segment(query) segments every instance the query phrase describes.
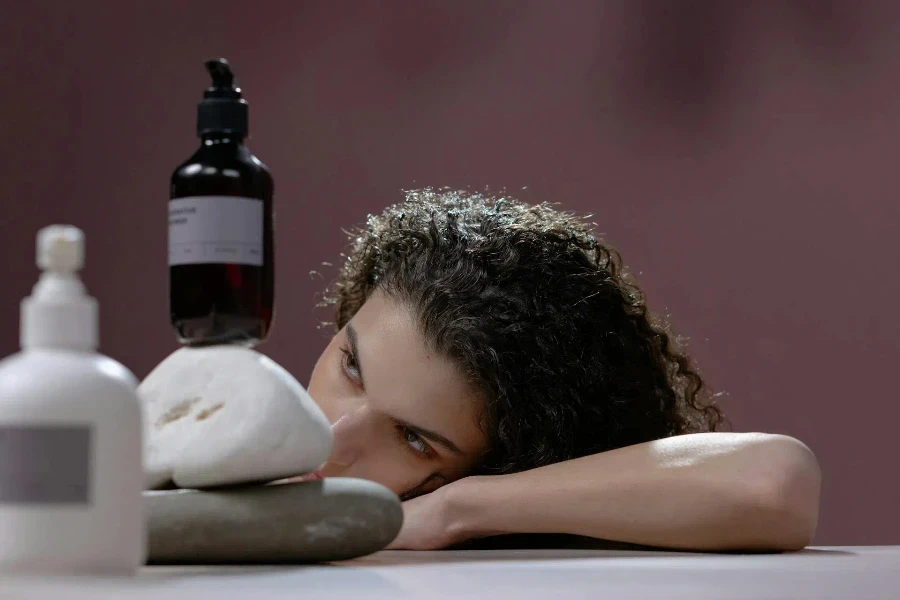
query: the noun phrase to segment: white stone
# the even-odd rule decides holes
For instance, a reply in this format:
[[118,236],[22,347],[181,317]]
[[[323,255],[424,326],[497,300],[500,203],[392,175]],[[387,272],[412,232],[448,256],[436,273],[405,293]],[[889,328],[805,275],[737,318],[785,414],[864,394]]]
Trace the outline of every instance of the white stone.
[[252,349],[225,345],[200,348],[182,348],[170,355],[151,372],[138,388],[144,410],[144,451],[145,489],[154,489],[174,485],[183,488],[199,488],[255,482],[264,482],[313,472],[328,459],[332,445],[332,433],[326,417],[298,381],[277,363]]

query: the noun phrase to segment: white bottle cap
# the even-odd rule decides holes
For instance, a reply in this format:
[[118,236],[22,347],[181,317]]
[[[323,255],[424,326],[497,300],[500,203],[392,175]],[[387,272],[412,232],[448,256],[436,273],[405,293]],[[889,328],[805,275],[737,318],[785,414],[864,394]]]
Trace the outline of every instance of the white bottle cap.
[[84,234],[79,228],[66,225],[54,225],[39,230],[37,237],[37,265],[43,272],[31,295],[23,300],[21,306],[20,339],[22,348],[55,348],[77,350],[95,350],[98,343],[98,310],[96,300],[88,295],[77,273],[84,266]]

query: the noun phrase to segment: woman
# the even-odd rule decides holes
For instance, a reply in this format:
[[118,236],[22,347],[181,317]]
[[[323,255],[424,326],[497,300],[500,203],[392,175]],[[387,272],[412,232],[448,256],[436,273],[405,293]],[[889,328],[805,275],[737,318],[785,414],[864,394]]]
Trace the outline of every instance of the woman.
[[804,444],[787,436],[715,432],[725,420],[687,356],[674,347],[666,325],[648,312],[642,292],[623,269],[618,254],[595,237],[583,221],[545,205],[529,206],[510,198],[430,189],[413,192],[353,234],[352,249],[326,301],[335,307],[338,331],[315,365],[308,390],[333,424],[334,452],[318,476],[362,477],[385,484],[404,499],[405,522],[393,548],[434,549],[485,536],[508,533],[563,533],[659,547],[700,550],[795,550],[810,543],[817,521],[820,480],[816,459]]

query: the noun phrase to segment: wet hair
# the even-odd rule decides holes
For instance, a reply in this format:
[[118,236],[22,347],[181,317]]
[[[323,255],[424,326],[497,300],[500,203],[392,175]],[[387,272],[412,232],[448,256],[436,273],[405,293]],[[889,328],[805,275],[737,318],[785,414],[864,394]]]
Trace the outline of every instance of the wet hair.
[[351,232],[351,249],[325,299],[336,311],[336,326],[341,329],[376,290],[410,307],[428,346],[454,363],[484,400],[481,424],[490,445],[479,473],[511,473],[638,443],[688,433],[715,430],[726,421],[688,357],[677,348],[667,323],[648,312],[643,292],[624,268],[618,253],[595,236],[589,222],[547,204],[529,205],[509,197],[450,190],[425,189],[407,192],[405,200],[368,219],[364,227]]

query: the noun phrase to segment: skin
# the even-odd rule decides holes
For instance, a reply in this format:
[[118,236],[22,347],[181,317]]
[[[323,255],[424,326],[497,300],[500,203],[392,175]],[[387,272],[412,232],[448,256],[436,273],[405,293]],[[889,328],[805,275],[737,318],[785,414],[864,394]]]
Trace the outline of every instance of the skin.
[[359,477],[378,482],[405,498],[424,494],[463,477],[475,467],[486,448],[485,436],[478,425],[482,403],[452,363],[427,348],[411,313],[403,305],[377,292],[361,308],[348,325],[333,338],[318,360],[311,377],[309,391],[333,426],[334,451],[319,473],[323,476]]
[[366,478],[385,485],[404,499],[404,525],[390,548],[423,550],[443,548],[472,538],[509,533],[564,533],[665,548],[706,551],[741,550],[770,551],[799,550],[811,542],[817,524],[821,479],[817,459],[807,447],[792,437],[759,433],[703,433],[671,437],[507,475],[469,476],[486,450],[485,436],[479,426],[483,402],[453,364],[431,351],[418,331],[412,312],[391,298],[377,292],[364,304],[348,325],[333,338],[315,366],[308,390],[332,423],[335,443],[333,453],[318,475]]

